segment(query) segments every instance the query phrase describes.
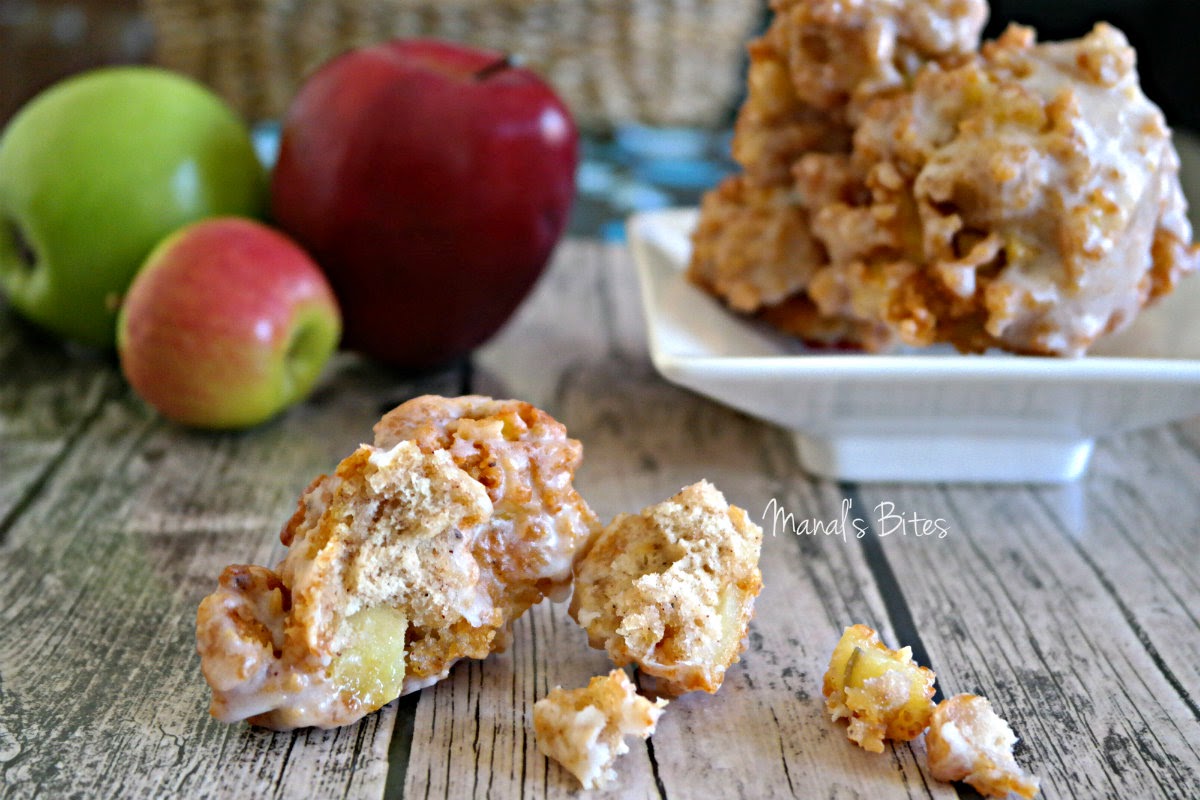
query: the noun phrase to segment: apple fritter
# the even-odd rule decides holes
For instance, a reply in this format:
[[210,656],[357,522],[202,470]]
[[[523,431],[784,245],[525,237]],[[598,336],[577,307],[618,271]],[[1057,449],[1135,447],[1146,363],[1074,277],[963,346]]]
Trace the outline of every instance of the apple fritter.
[[1133,50],[1119,31],[1102,23],[1083,39],[1038,45],[1031,29],[1013,25],[999,40],[978,46],[987,5],[981,0],[777,0],[768,31],[751,45],[747,98],[739,112],[732,152],[744,171],[716,188],[702,201],[688,277],[740,313],[755,314],[808,342],[882,350],[898,343],[920,346],[946,342],[967,353],[999,348],[1019,353],[1080,356],[1103,334],[1118,330],[1200,264],[1178,178],[1179,161],[1162,114],[1140,89]]
[[1031,29],[1014,26],[972,61],[954,69],[922,70],[910,92],[872,104],[856,132],[852,160],[870,196],[862,203],[834,202],[813,213],[813,233],[829,252],[830,266],[817,271],[807,289],[822,314],[882,322],[908,345],[949,342],[965,352],[997,347],[1020,353],[1079,356],[1099,337],[1130,322],[1147,302],[1169,292],[1184,274],[1197,268],[1200,250],[1193,246],[1178,177],[1178,159],[1162,114],[1140,91],[1132,51],[1121,32],[1102,23],[1081,40],[1037,45]]
[[[824,244],[813,235],[810,215],[831,202],[854,202],[864,189],[849,165],[854,122],[871,99],[903,89],[919,67],[930,60],[952,63],[974,50],[987,12],[984,0],[941,0],[931,3],[908,0],[865,0],[853,4],[831,0],[776,0],[773,21],[763,35],[749,44],[748,95],[738,114],[731,151],[744,173],[726,181],[704,198],[698,229],[694,233],[689,278],[741,313],[757,313],[776,326],[813,344],[857,345],[871,349],[890,343],[893,336],[877,323],[819,313],[805,291],[815,272],[828,263]],[[803,161],[803,181],[795,176]]]
[[699,689],[714,694],[720,687],[728,667],[738,660],[753,612],[753,603],[762,586],[758,563],[763,533],[740,508],[728,505],[723,495],[705,480],[685,488],[669,500],[646,508],[638,515],[619,514],[588,546],[576,565],[576,586],[570,607],[571,616],[587,630],[591,646],[606,649],[616,666],[636,663],[640,671],[657,679],[656,688],[662,694],[674,695]]
[[559,423],[528,404],[477,397],[455,399],[423,397],[397,408],[381,421],[377,445],[363,445],[305,491],[280,537],[289,552],[275,570],[252,566],[229,566],[221,576],[219,589],[201,602],[196,625],[202,670],[213,691],[212,715],[228,723],[242,719],[277,730],[305,726],[331,727],[350,723],[398,696],[437,682],[460,658],[482,658],[504,646],[510,622],[547,594],[562,596],[575,554],[596,527],[594,515],[570,484],[582,450]]

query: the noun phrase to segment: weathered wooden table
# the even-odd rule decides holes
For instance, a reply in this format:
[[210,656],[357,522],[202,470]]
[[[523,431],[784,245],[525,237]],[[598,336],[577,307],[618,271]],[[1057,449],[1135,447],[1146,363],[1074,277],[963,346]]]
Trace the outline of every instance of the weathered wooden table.
[[662,499],[703,476],[760,520],[772,501],[801,518],[836,520],[845,505],[870,520],[878,503],[945,522],[945,537],[882,536],[876,525],[861,539],[774,532],[768,515],[762,563],[765,584],[747,649],[717,696],[688,696],[670,705],[655,736],[622,759],[616,797],[956,797],[972,793],[929,778],[919,742],[875,755],[860,751],[824,715],[819,681],[842,626],[864,621],[938,671],[941,692],[973,691],[989,697],[1022,739],[1018,759],[1042,779],[1046,798],[1200,797],[1200,425],[1196,421],[1105,441],[1082,484],[1059,488],[848,485],[812,480],[800,471],[786,434],[664,383],[647,362],[631,261],[622,248],[571,240],[514,322],[467,365],[419,378],[403,378],[350,357],[340,358],[313,399],[257,431],[224,435],[189,432],[158,419],[132,396],[111,363],[72,356],[0,314],[0,797],[565,797],[574,793],[574,780],[535,751],[530,706],[556,684],[579,686],[609,666],[560,607],[539,606],[518,622],[509,652],[456,667],[449,679],[342,730],[275,733],[212,721],[193,641],[194,610],[227,562],[275,563],[282,554],[276,534],[305,485],[365,439],[379,414],[415,394],[477,392],[528,399],[556,415],[586,447],[577,485],[603,519]]

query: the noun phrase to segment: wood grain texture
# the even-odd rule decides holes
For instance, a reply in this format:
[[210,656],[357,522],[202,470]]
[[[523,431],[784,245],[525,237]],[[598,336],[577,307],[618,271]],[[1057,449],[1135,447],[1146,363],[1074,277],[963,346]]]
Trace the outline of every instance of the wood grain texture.
[[[383,790],[394,707],[340,730],[274,733],[215,722],[207,715],[208,691],[200,676],[194,642],[194,611],[229,562],[275,563],[281,554],[277,534],[306,484],[365,439],[382,408],[423,391],[455,392],[461,377],[451,372],[416,383],[401,381],[347,358],[338,360],[327,383],[307,404],[252,432],[237,434],[188,433],[160,420],[124,391],[103,399],[76,431],[67,425],[71,445],[11,525],[0,558],[0,785],[5,796],[224,797],[264,796],[379,797]],[[91,380],[107,387],[112,375]]]
[[1082,500],[1086,517],[1086,533],[1069,537],[1074,549],[1085,560],[1116,604],[1123,624],[1134,634],[1196,720],[1200,723],[1200,576],[1195,568],[1200,562],[1200,453],[1187,435],[1189,425],[1175,425],[1117,439],[1099,453]]
[[[895,574],[944,693],[971,692],[988,696],[1023,740],[1022,759],[1042,780],[1047,797],[1195,796],[1200,790],[1200,728],[1187,684],[1194,684],[1194,660],[1200,637],[1195,618],[1196,583],[1175,560],[1189,563],[1184,550],[1195,531],[1180,539],[1172,525],[1194,526],[1200,517],[1200,495],[1163,473],[1196,474],[1198,465],[1167,429],[1117,438],[1100,451],[1095,472],[1081,485],[1056,489],[861,487],[856,497],[865,509],[892,502],[896,512],[946,520],[947,537],[914,539],[911,534],[880,535],[899,524],[894,519],[874,520],[872,537]],[[1086,514],[1063,513],[1073,506]]]
[[120,379],[99,354],[74,357],[57,344],[17,321],[0,300],[0,477],[0,543],[18,515],[72,446],[104,400],[120,392]]
[[[825,715],[820,680],[843,626],[865,622],[937,669],[942,692],[975,691],[989,696],[1022,738],[1017,758],[1044,780],[1045,797],[1200,797],[1200,581],[1196,577],[1200,522],[1200,420],[1102,441],[1086,481],[1064,488],[844,485],[811,479],[800,470],[787,434],[664,382],[648,363],[632,260],[621,247],[573,241],[561,247],[550,270],[513,322],[464,368],[410,380],[341,356],[314,397],[271,424],[244,434],[192,434],[161,421],[130,396],[110,362],[68,355],[0,314],[0,797],[472,797],[579,797],[574,779],[536,751],[530,719],[532,705],[555,685],[580,686],[610,667],[560,605],[540,604],[516,623],[508,652],[456,666],[447,680],[344,729],[279,734],[211,721],[193,644],[195,607],[228,562],[275,563],[282,553],[276,534],[306,484],[367,438],[378,415],[414,394],[478,392],[532,401],[559,418],[586,447],[576,485],[604,520],[664,499],[685,485],[706,477],[764,527],[764,586],[745,651],[718,694],[685,696],[669,705],[656,735],[619,760],[616,786],[586,796],[648,798],[730,797],[953,798],[971,791],[929,779],[921,740],[873,755],[856,748]],[[880,535],[894,519],[880,520],[882,505],[945,524],[947,536]],[[867,534],[857,538],[851,520],[864,519]]]

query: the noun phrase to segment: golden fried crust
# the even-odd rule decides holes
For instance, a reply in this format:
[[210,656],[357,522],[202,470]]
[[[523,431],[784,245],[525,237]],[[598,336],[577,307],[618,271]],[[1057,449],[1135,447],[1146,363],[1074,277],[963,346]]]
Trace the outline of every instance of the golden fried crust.
[[732,153],[751,181],[763,186],[786,184],[793,163],[807,152],[848,152],[852,128],[863,108],[874,98],[905,88],[921,65],[933,59],[947,64],[975,50],[987,10],[985,0],[937,0],[933,2],[883,0],[805,0],[801,2],[775,2],[773,20],[762,36],[750,43],[747,97],[737,116]]
[[812,235],[807,214],[787,188],[764,188],[753,184],[744,176],[732,176],[704,197],[699,225],[692,235],[693,251],[688,274],[690,280],[721,298],[736,312],[751,313],[779,304],[803,289],[813,274],[826,260],[823,248]]
[[546,756],[558,762],[578,779],[585,789],[601,788],[617,777],[613,765],[619,756],[630,751],[623,737],[631,735],[644,739],[651,735],[668,701],[661,698],[653,702],[640,696],[623,671],[613,670],[608,675],[593,677],[585,687],[568,691],[556,686],[547,696],[533,704],[533,721],[537,747]]
[[986,0],[785,0],[773,3],[776,15],[772,31],[786,57],[792,84],[802,100],[825,112],[844,112],[853,125],[859,109],[876,97],[904,89],[921,66],[929,61],[951,62],[976,50],[987,15]]
[[849,168],[853,123],[861,108],[878,95],[896,92],[926,60],[956,61],[975,47],[987,11],[983,0],[942,0],[935,2],[864,0],[849,3],[808,0],[772,3],[775,14],[766,32],[750,44],[747,95],[738,115],[731,151],[744,173],[723,183],[703,199],[688,278],[741,313],[760,313],[768,322],[813,344],[881,349],[895,338],[880,322],[820,311],[805,292],[814,275],[830,261],[823,245],[813,234],[812,214],[832,202],[856,202],[863,190],[861,178]]
[[596,527],[593,514],[570,484],[582,450],[559,423],[528,404],[480,397],[457,398],[422,397],[393,411],[380,422],[377,445],[363,445],[339,464],[333,475],[319,477],[305,490],[280,537],[290,550],[275,571],[260,567],[230,567],[222,576],[219,589],[202,602],[197,618],[197,640],[204,674],[213,689],[212,715],[225,721],[246,720],[277,729],[314,725],[328,728],[354,721],[397,696],[441,680],[459,658],[483,658],[504,645],[509,624],[530,605],[568,585],[574,556]]
[[831,655],[830,665],[824,677],[822,690],[827,699],[826,706],[832,720],[848,719],[847,736],[865,750],[882,753],[885,739],[908,741],[920,735],[928,725],[934,706],[931,700],[934,693],[935,673],[913,662],[910,647],[892,650],[882,643],[875,631],[863,624],[847,627]]
[[620,515],[595,538],[576,566],[576,586],[570,607],[571,616],[587,630],[591,646],[606,649],[617,666],[635,662],[642,672],[657,678],[659,692],[672,695],[695,690],[718,691],[728,667],[738,659],[753,611],[753,602],[762,587],[758,563],[763,533],[740,508],[728,505],[720,492],[704,481],[685,488],[668,501],[649,507],[637,515]]
[[886,348],[892,341],[892,335],[885,325],[847,317],[823,315],[806,293],[799,293],[778,304],[763,308],[758,316],[766,322],[783,332],[793,335],[811,347],[874,351]]
[[747,178],[757,185],[765,187],[787,185],[792,164],[806,152],[843,152],[849,149],[851,130],[839,115],[822,111],[801,99],[792,81],[779,25],[775,24],[763,37],[748,44],[749,63],[746,99],[738,113],[731,148],[733,158],[742,166]]
[[1031,799],[1038,791],[1040,781],[1022,770],[1013,757],[1013,747],[1017,740],[1007,722],[996,714],[987,699],[969,694],[960,694],[940,702],[933,713],[926,739],[928,765],[933,776],[942,781],[964,781],[982,794],[995,797],[1006,797],[1013,792]]
[[698,224],[692,235],[692,252],[687,275],[689,280],[722,300],[734,311],[758,316],[771,325],[814,346],[881,349],[893,339],[885,325],[864,319],[822,314],[804,290],[829,261],[824,245],[814,236],[808,208],[819,208],[828,202],[849,200],[856,190],[847,155],[809,153],[791,167],[797,178],[792,184],[770,186],[755,183],[748,174],[729,177],[704,197]]

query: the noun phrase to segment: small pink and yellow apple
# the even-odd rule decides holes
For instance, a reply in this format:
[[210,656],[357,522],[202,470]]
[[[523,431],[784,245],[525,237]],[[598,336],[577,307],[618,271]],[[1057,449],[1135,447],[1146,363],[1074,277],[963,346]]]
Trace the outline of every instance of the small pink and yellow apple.
[[152,251],[124,298],[118,320],[117,342],[122,371],[138,395],[167,418],[194,428],[239,429],[259,424],[307,396],[337,346],[341,330],[341,317],[336,299],[321,270],[299,246],[278,231],[248,219],[226,217],[201,221],[171,234]]

